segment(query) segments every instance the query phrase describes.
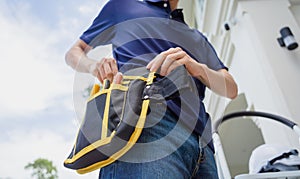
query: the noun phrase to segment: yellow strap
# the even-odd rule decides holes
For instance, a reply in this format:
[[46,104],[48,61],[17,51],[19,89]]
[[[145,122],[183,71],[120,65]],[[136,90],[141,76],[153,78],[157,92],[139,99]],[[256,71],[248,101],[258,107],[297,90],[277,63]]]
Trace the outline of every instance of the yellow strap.
[[[87,173],[105,166],[109,165],[122,156],[135,144],[142,132],[146,119],[148,108],[150,101],[151,100],[144,100],[142,104],[142,108],[141,113],[134,131],[131,137],[127,143],[121,150],[114,154],[109,158],[107,160],[96,163],[88,167],[76,170],[80,174],[82,174]],[[102,139],[104,140],[99,140],[92,144],[86,147],[79,152],[70,159],[65,160],[66,165],[67,164],[72,163],[80,158],[87,153],[92,151],[100,146],[107,144],[111,141],[115,134],[115,131],[113,131],[112,135],[109,137]],[[147,85],[148,85],[152,84],[155,77],[153,72],[151,72],[146,80],[143,81],[147,81]],[[103,136],[103,132],[102,130],[102,134],[101,138]],[[108,104],[107,103],[108,99],[106,102],[106,106]],[[108,95],[110,96],[110,92]]]
[[[79,170],[82,171],[80,170],[86,171],[81,173],[81,174],[89,172],[94,170],[100,167],[105,164],[105,162],[111,161],[112,162],[116,160],[119,155],[124,154],[120,151],[127,150],[123,152],[126,153],[130,148],[127,149],[127,147],[130,147],[135,144],[143,129],[147,114],[148,107],[150,102],[150,100],[144,100],[142,104],[142,108],[141,113],[134,131],[126,146],[123,148],[118,152],[113,155],[108,159],[107,160],[96,163],[88,167]],[[63,163],[69,164],[74,162],[80,158],[87,153],[88,153],[102,145],[108,144],[114,136],[115,135],[115,131],[114,130],[111,136],[101,140],[99,140],[88,146],[84,148],[75,155],[70,159],[66,159]],[[78,169],[78,173],[80,173]],[[110,160],[115,159],[112,161]]]
[[155,77],[155,72],[150,72],[148,77],[146,81],[147,81],[147,85],[148,85],[152,84]]
[[107,94],[106,98],[106,102],[104,110],[102,125],[102,128],[101,139],[107,138],[108,125],[108,121],[110,102],[111,91],[110,90]]
[[127,91],[128,89],[128,87],[126,86],[124,86],[120,84],[112,84],[110,89],[113,90],[117,89],[123,91]]
[[111,156],[106,160],[99,162],[85,168],[79,169],[76,171],[80,174],[84,174],[95,170],[106,166],[112,163],[118,159],[122,156],[129,150],[132,148],[132,147],[136,142],[141,134],[142,131],[146,120],[147,111],[150,101],[151,100],[144,100],[142,105],[142,109],[141,114],[140,116],[134,132],[129,140],[125,146],[120,150]]
[[[100,86],[97,84],[95,84],[92,89],[89,97],[88,102],[92,100],[96,97],[102,94],[107,93],[111,90],[118,89],[118,90],[127,91],[128,89],[129,88],[120,84],[112,84],[110,88],[108,89],[101,89],[100,91]],[[148,78],[146,78],[142,76],[123,76],[123,80],[135,80],[137,79],[148,82],[147,83],[147,85],[152,84],[154,78],[155,78],[154,74],[156,73],[152,72],[150,74],[149,72]],[[125,81],[121,83],[123,84],[127,84],[129,83]]]
[[117,90],[126,91],[129,89],[127,88],[129,87],[118,84],[112,84],[110,88],[108,89],[102,89],[90,97],[88,98],[87,102],[89,102],[95,98],[103,94],[108,93],[112,90]]
[[94,84],[92,89],[90,93],[90,97],[97,93],[97,91],[98,93],[100,89],[100,85],[96,84]]
[[126,80],[134,80],[139,79],[140,80],[147,81],[147,78],[146,78],[142,76],[123,76],[123,79]]
[[108,137],[102,140],[99,140],[95,142],[94,143],[89,145],[81,150],[75,155],[70,159],[66,159],[64,162],[64,163],[69,164],[74,162],[86,154],[90,152],[100,146],[105,145],[111,142],[111,141],[115,134],[115,132],[114,130],[110,137]]

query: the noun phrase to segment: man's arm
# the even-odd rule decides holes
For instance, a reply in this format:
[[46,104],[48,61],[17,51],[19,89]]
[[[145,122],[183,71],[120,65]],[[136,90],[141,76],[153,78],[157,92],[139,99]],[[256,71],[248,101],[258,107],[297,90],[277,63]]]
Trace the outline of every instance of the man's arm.
[[92,48],[82,40],[78,40],[68,51],[65,56],[65,60],[68,65],[78,72],[89,73],[98,78],[102,84],[104,79],[108,79],[112,81],[114,77],[118,72],[117,63],[116,65],[116,60],[112,58],[103,58],[102,60],[98,61],[91,59],[87,56],[87,54]]
[[191,75],[192,76],[197,78],[204,84],[213,91],[218,94],[229,98],[234,99],[237,95],[237,85],[231,75],[225,69],[221,69],[217,71],[215,71],[207,67],[207,65],[199,63],[193,59],[184,51],[178,47],[176,48],[172,48],[168,50],[163,52],[154,58],[146,67],[152,71],[157,71],[160,67],[160,74],[164,76],[168,74],[177,67],[184,64],[186,68]]
[[194,72],[194,77],[196,77],[197,78],[209,88],[216,93],[222,96],[229,97],[227,98],[233,99],[236,97],[238,92],[237,85],[233,78],[228,72],[227,70],[223,69],[216,71],[209,69],[205,64],[201,64],[196,62],[189,64],[190,68],[197,68]]

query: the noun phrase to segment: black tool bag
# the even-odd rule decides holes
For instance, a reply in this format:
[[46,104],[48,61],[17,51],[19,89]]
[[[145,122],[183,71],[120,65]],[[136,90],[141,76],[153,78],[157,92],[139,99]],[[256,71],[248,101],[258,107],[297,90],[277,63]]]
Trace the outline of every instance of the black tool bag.
[[86,111],[84,118],[76,138],[75,144],[70,154],[64,163],[65,167],[76,170],[81,174],[89,172],[111,164],[125,154],[137,141],[143,129],[147,115],[150,101],[158,101],[167,100],[179,96],[181,90],[190,90],[191,80],[184,67],[182,66],[177,68],[166,77],[162,77],[157,74],[150,72],[145,67],[132,70],[124,74],[122,84],[105,85],[101,90],[99,85],[94,85],[90,97],[87,102]]

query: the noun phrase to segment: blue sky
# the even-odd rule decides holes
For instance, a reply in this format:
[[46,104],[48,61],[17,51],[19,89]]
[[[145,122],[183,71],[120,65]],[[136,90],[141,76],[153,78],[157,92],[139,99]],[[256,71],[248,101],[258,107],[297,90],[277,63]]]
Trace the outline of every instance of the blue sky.
[[81,94],[85,87],[94,80],[91,76],[84,75],[76,73],[64,63],[64,53],[78,38],[81,33],[89,26],[102,7],[106,0],[91,0],[87,1],[71,0],[58,1],[44,0],[1,0],[0,5],[0,38],[1,42],[0,65],[0,79],[1,83],[0,102],[0,128],[1,132],[0,143],[1,152],[0,157],[2,164],[0,170],[0,178],[24,179],[31,178],[30,172],[23,169],[26,164],[40,157],[52,160],[58,169],[60,178],[97,178],[98,172],[82,176],[77,175],[76,172],[66,169],[61,165],[71,149],[83,110],[84,100]]

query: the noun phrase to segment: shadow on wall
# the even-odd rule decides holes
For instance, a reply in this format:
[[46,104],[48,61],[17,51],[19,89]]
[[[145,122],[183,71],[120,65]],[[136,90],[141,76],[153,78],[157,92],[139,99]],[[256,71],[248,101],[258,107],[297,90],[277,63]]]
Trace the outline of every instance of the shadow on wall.
[[[249,173],[249,166],[248,168],[249,159],[253,150],[258,146],[265,143],[261,131],[253,121],[252,117],[244,117],[243,119],[239,118],[233,119],[223,123],[220,127],[219,132],[224,151],[228,166],[230,170],[231,176],[235,176],[239,174]],[[244,93],[238,95],[238,97],[230,102],[225,109],[224,114],[226,114],[238,111],[244,111],[248,109],[247,99]]]

